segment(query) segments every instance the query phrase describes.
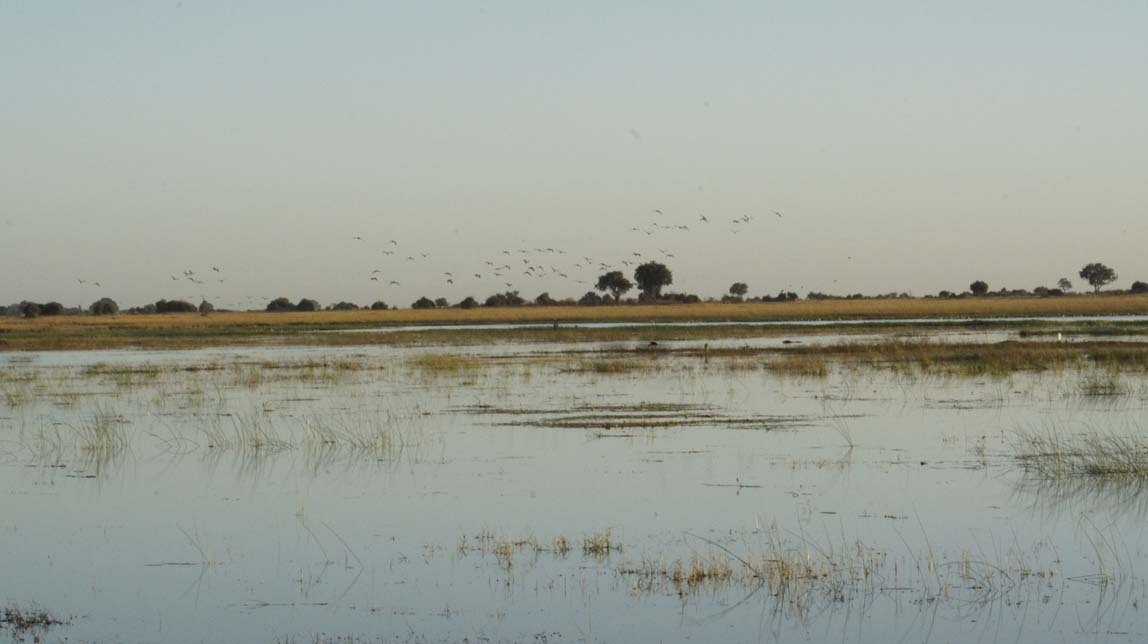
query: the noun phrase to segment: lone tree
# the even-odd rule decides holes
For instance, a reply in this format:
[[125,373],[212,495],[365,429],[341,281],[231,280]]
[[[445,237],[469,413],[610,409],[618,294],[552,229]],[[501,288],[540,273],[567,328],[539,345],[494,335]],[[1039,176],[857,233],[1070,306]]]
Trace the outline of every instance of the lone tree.
[[633,288],[633,283],[620,271],[611,271],[600,276],[595,288],[600,291],[609,291],[613,296],[616,303],[620,302],[620,297]]
[[116,315],[119,311],[119,306],[114,300],[105,297],[98,300],[89,306],[89,312],[94,315]]
[[748,287],[746,283],[736,282],[730,286],[729,291],[730,294],[740,299],[745,296],[748,291]]
[[435,302],[427,297],[424,296],[415,301],[411,306],[412,309],[432,309],[436,308]]
[[981,280],[977,280],[972,283],[969,288],[973,295],[980,296],[984,295],[988,292],[989,288],[987,283]]
[[1057,283],[1057,287],[1064,292],[1068,292],[1072,290],[1073,286],[1072,282],[1066,277],[1061,277]]
[[1079,276],[1090,284],[1094,289],[1094,293],[1099,293],[1102,286],[1115,282],[1118,276],[1115,270],[1101,263],[1089,263],[1080,270]]
[[662,287],[672,284],[672,272],[667,266],[658,262],[648,262],[639,266],[635,271],[634,278],[639,288],[647,298],[660,299]]

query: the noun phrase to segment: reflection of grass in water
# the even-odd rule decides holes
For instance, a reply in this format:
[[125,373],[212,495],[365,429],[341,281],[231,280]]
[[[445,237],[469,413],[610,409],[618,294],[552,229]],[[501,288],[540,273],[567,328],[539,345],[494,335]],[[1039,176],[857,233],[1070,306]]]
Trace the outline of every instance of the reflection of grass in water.
[[82,419],[75,428],[77,442],[81,451],[93,454],[104,454],[111,455],[126,449],[128,445],[128,439],[122,425],[126,422],[122,417],[103,407],[97,406],[92,412]]
[[1101,430],[1075,435],[1052,425],[1036,429],[1023,429],[1015,432],[1013,442],[1014,456],[1027,474],[1049,480],[1059,480],[1080,477],[1116,479],[1148,480],[1148,439],[1138,432],[1117,433]]
[[1080,394],[1087,397],[1112,397],[1127,394],[1129,390],[1124,385],[1118,372],[1112,369],[1104,370],[1106,371],[1089,373],[1082,376],[1079,385]]
[[1012,487],[1017,504],[1042,517],[1061,515],[1076,516],[1084,512],[1102,512],[1139,518],[1148,517],[1148,478],[1135,477],[1076,476],[1053,478],[1030,473],[1019,478]]

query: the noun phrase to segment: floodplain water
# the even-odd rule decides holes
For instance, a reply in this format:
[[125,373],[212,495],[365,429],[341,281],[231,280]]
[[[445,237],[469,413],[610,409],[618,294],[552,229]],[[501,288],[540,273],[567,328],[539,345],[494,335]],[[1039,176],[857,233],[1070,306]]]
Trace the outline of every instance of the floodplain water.
[[[503,344],[479,347],[311,347],[0,354],[0,551],[4,552],[0,606],[43,607],[65,623],[31,631],[46,641],[125,642],[664,642],[689,641],[1145,642],[1145,498],[1137,482],[1033,480],[1014,458],[1018,430],[1049,427],[1080,431],[1140,431],[1148,398],[1148,376],[1120,373],[1118,395],[1090,396],[1078,371],[942,378],[880,370],[831,369],[825,378],[785,377],[762,368],[764,357],[704,360],[694,355],[600,369],[555,347]],[[20,639],[29,633],[0,623],[0,638]]]

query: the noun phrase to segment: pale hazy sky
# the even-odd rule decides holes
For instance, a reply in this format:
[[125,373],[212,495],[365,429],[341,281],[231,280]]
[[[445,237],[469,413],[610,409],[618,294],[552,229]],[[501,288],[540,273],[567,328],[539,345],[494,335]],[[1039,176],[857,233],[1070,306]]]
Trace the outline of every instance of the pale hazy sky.
[[[611,263],[670,252],[676,290],[719,296],[733,281],[746,281],[753,295],[787,288],[841,293],[958,290],[981,278],[993,288],[1051,285],[1093,260],[1116,267],[1122,288],[1148,274],[1148,2],[1136,1],[888,2],[338,2],[67,2],[6,0],[0,8],[0,304],[27,298],[85,305],[105,294],[127,307],[165,298],[208,299],[227,306],[256,305],[276,295],[408,305],[420,295],[483,298],[510,282],[525,295],[579,296],[602,270],[573,267],[585,256]],[[517,249],[564,248],[568,255],[532,255],[570,277],[527,278]],[[514,264],[516,271],[495,279],[486,261]],[[690,227],[644,234],[653,223]],[[181,279],[185,269],[205,278],[203,286]]]

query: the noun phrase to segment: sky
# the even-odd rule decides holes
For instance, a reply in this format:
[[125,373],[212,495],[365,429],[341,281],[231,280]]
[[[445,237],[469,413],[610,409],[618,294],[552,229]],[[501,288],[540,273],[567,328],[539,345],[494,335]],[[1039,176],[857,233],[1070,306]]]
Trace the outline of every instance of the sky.
[[421,295],[453,301],[513,288],[525,296],[579,297],[607,268],[634,271],[622,262],[663,261],[674,271],[672,290],[720,297],[735,280],[748,283],[750,295],[795,291],[931,294],[985,280],[992,289],[1049,286],[1096,260],[1116,268],[1119,288],[1148,278],[1148,80],[1148,4],[1141,1],[885,2],[440,2],[147,1],[93,3],[5,0],[0,12],[0,303],[27,299],[85,306],[105,295],[128,307],[162,299],[210,300],[218,306],[254,308],[277,296],[407,306]]

